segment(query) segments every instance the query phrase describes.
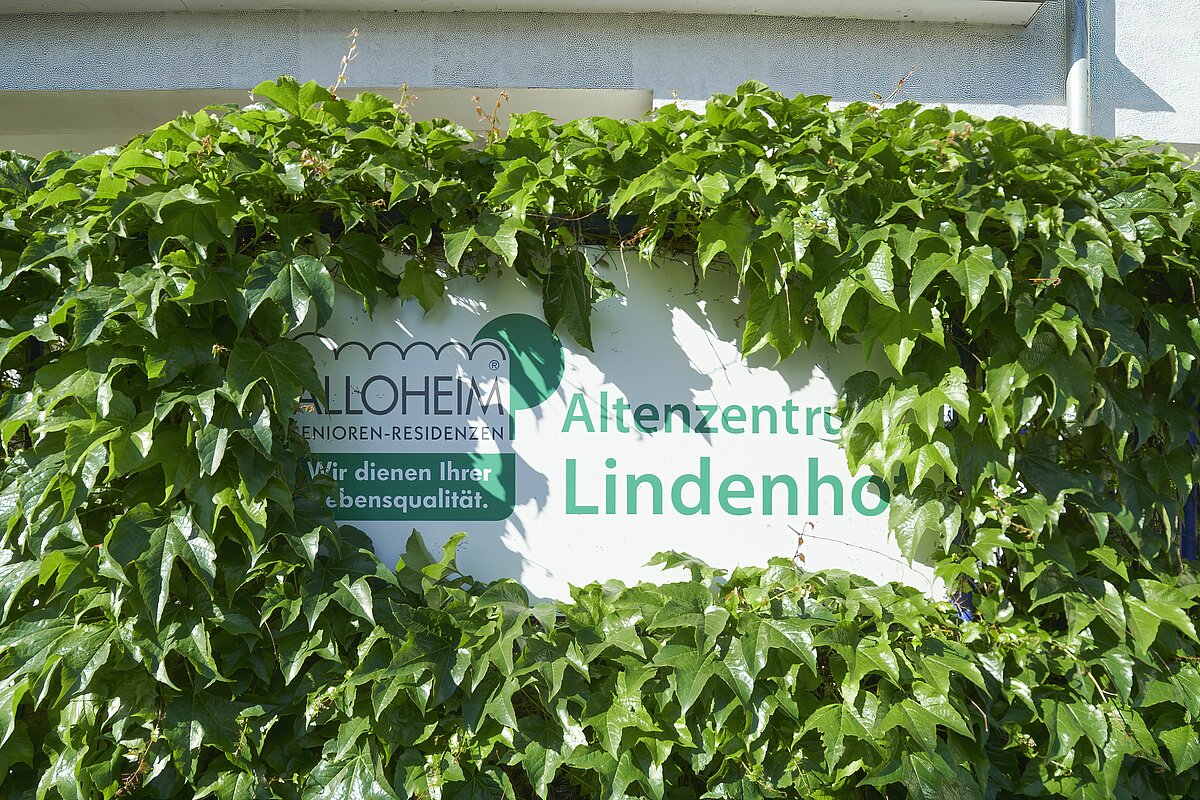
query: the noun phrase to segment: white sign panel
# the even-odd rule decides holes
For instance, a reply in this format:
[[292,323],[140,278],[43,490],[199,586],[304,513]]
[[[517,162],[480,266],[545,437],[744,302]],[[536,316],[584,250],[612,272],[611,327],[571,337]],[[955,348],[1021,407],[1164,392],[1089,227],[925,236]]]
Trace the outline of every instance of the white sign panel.
[[879,477],[850,474],[838,442],[837,385],[866,364],[821,348],[797,353],[776,367],[772,352],[744,360],[739,353],[741,309],[733,282],[710,275],[696,291],[690,267],[628,262],[606,274],[626,296],[598,303],[592,320],[596,352],[590,352],[542,322],[539,291],[510,276],[453,281],[443,304],[425,315],[417,304],[382,303],[371,319],[349,294],[339,296],[335,318],[320,332],[298,337],[313,353],[326,394],[325,403],[309,397],[295,420],[315,453],[310,468],[334,476],[339,490],[327,500],[339,520],[367,531],[384,561],[395,562],[413,528],[434,548],[460,530],[469,534],[459,549],[459,566],[480,579],[515,577],[537,596],[566,598],[569,586],[597,580],[664,580],[662,569],[643,566],[656,552],[684,551],[716,566],[761,565],[774,556],[796,556],[800,531],[805,568],[842,568],[879,580],[901,580],[929,590],[929,570],[906,565],[886,530],[887,490]]

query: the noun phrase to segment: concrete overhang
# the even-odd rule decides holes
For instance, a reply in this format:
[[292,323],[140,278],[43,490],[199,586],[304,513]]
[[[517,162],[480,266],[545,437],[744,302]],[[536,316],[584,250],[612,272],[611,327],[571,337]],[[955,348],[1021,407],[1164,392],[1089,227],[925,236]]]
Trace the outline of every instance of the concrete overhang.
[[[157,127],[183,113],[192,113],[206,107],[223,104],[245,105],[253,100],[247,91],[224,89],[186,89],[170,90],[0,91],[0,150],[12,150],[39,157],[58,149],[88,153],[107,146],[123,144],[134,136]],[[509,114],[539,110],[561,122],[596,115],[636,120],[652,109],[652,92],[647,90],[603,89],[457,88],[413,88],[407,91],[391,87],[341,88],[338,95],[348,98],[366,90],[400,101],[406,94],[411,101],[410,114],[417,120],[445,118],[483,135],[491,125],[477,116],[475,97],[479,96],[484,107],[491,108],[502,91],[509,98],[500,105],[499,127],[506,128]]]
[[176,12],[213,12],[287,10],[323,11],[506,12],[617,13],[661,13],[776,16],[947,22],[977,24],[1027,25],[1046,0],[755,0],[735,5],[725,0],[60,0],[48,3],[44,0],[0,0],[0,14]]

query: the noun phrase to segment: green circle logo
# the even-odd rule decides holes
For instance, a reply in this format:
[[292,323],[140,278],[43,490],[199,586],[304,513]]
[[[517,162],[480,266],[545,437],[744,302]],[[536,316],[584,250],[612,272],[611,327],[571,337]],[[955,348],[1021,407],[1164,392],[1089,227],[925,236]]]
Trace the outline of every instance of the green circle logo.
[[475,342],[485,339],[501,342],[512,357],[510,377],[511,406],[514,410],[535,408],[558,390],[565,371],[565,358],[560,340],[545,321],[527,314],[514,313],[499,316],[485,324],[474,337]]

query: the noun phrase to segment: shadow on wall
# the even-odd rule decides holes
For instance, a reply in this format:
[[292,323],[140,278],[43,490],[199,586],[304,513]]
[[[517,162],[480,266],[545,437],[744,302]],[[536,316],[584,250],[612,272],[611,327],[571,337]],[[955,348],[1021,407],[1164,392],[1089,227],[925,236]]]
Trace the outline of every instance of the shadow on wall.
[[[931,70],[918,63],[916,73],[907,81],[904,97],[928,104],[963,104],[1046,105],[1065,106],[1065,81],[1070,64],[1067,40],[1069,0],[1061,0],[1044,5],[1030,27],[997,34],[994,29],[987,29],[981,38],[986,46],[979,47],[952,69]],[[1108,137],[1117,137],[1116,113],[1118,109],[1146,112],[1170,113],[1177,110],[1120,61],[1117,53],[1116,0],[1090,0],[1092,111],[1092,133]],[[1048,62],[1021,64],[1005,54],[1021,51],[1020,39],[1048,34],[1058,47],[1058,59]]]
[[1116,109],[1127,109],[1146,112],[1172,112],[1176,110],[1121,62],[1117,55],[1116,30],[1116,0],[1091,0],[1091,37],[1092,133],[1112,138],[1117,135]]
[[[1047,2],[1027,28],[944,24],[902,24],[852,20],[837,20],[688,17],[665,21],[658,34],[667,46],[662,54],[643,53],[639,67],[656,66],[655,97],[663,98],[676,89],[682,97],[701,98],[715,91],[728,91],[741,80],[752,76],[783,92],[831,95],[836,102],[871,101],[875,92],[887,96],[913,66],[902,97],[930,105],[981,106],[984,114],[1001,112],[1004,107],[1027,107],[1020,115],[1064,125],[1065,91],[1068,57],[1066,38],[1069,0]],[[1093,133],[1116,136],[1116,109],[1165,113],[1177,110],[1118,59],[1116,0],[1091,0],[1091,24]],[[795,54],[789,59],[778,58],[779,36],[791,37]],[[752,54],[741,44],[747,35],[758,36],[763,46]],[[691,78],[676,76],[684,62],[695,68]],[[712,45],[703,52],[694,47],[695,40]],[[665,86],[663,81],[675,81],[681,85]]]

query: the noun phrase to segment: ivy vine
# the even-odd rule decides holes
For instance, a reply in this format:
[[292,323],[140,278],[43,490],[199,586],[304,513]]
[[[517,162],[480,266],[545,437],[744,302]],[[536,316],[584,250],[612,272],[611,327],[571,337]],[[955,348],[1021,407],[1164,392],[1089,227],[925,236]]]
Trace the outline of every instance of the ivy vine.
[[[5,797],[442,798],[1184,798],[1200,794],[1200,675],[1195,570],[1180,557],[1181,539],[1195,534],[1200,334],[1199,175],[1177,151],[917,105],[828,107],[826,97],[787,98],[753,82],[710,100],[702,114],[667,107],[638,122],[593,118],[560,125],[540,113],[521,115],[486,147],[447,121],[416,122],[383,97],[342,98],[284,77],[256,88],[262,104],[205,110],[93,155],[0,156],[0,790]],[[845,386],[843,438],[851,465],[894,477],[891,528],[906,553],[932,553],[955,603],[839,573],[807,573],[788,560],[725,575],[678,553],[661,563],[690,568],[693,580],[660,586],[593,585],[574,590],[573,602],[533,606],[515,582],[479,583],[458,573],[453,542],[436,558],[414,536],[397,570],[378,561],[362,533],[335,524],[302,464],[308,449],[289,420],[302,391],[320,392],[310,356],[288,336],[299,324],[331,317],[335,280],[356,291],[368,311],[384,296],[438,304],[450,279],[512,269],[541,286],[546,320],[590,348],[592,307],[614,293],[587,256],[588,245],[694,258],[699,281],[711,269],[735,272],[745,304],[744,352],[773,347],[782,358],[816,340],[883,353],[895,372],[861,372]]]

